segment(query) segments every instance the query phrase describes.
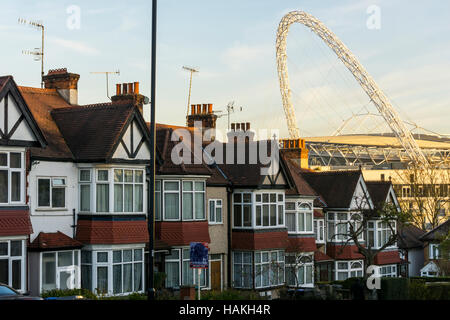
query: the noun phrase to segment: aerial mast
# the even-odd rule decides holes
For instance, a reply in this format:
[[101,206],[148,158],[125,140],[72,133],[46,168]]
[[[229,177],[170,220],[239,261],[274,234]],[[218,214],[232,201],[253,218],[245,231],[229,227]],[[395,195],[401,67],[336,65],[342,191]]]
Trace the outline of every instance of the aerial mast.
[[109,95],[109,77],[108,79],[109,74],[115,74],[120,75],[120,70],[116,70],[118,71],[111,71],[113,72],[108,71],[104,72],[89,72],[92,74],[105,74],[106,76],[106,82],[107,98],[111,100],[110,96]]
[[44,80],[43,82],[44,73],[44,30],[45,28],[42,22],[43,21],[29,21],[25,19],[19,17],[18,22],[20,24],[29,25],[36,28],[41,30],[41,48],[37,48],[36,47],[34,51],[27,50],[23,50],[22,53],[25,54],[29,55],[33,55],[35,56],[34,60],[37,61],[41,60],[41,88],[45,87],[44,86]]
[[189,92],[188,93],[187,111],[186,116],[186,125],[187,123],[187,118],[189,114],[190,101],[192,84],[193,75],[194,73],[198,73],[199,71],[198,69],[191,67],[183,66],[182,68],[187,71],[190,72]]

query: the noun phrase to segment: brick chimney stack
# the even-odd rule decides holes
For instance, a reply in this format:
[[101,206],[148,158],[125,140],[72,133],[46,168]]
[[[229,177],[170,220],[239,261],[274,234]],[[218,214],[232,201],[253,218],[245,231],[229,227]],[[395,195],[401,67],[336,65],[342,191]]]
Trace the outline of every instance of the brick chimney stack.
[[254,142],[255,132],[251,130],[250,123],[248,122],[244,122],[246,123],[231,123],[231,129],[228,133],[227,135],[228,139],[229,142],[234,141],[235,144],[238,140],[248,142]]
[[130,83],[116,84],[116,95],[112,96],[111,99],[113,103],[118,102],[126,102],[134,104],[140,111],[143,115],[143,108],[145,96],[139,93],[139,82],[133,82],[135,83]]
[[303,169],[308,169],[309,165],[308,158],[309,151],[306,147],[305,140],[303,139],[286,139],[281,141],[281,150],[283,154],[286,158],[291,160],[297,163]]
[[194,127],[195,121],[202,121],[202,127],[204,130],[211,129],[216,129],[216,125],[217,117],[213,112],[213,104],[198,104],[196,105],[191,105],[191,114],[187,118],[188,127]]
[[72,73],[68,73],[66,68],[57,69],[49,70],[48,74],[43,77],[44,84],[46,89],[56,89],[59,94],[71,105],[78,105],[78,93],[77,86],[80,76],[80,75]]

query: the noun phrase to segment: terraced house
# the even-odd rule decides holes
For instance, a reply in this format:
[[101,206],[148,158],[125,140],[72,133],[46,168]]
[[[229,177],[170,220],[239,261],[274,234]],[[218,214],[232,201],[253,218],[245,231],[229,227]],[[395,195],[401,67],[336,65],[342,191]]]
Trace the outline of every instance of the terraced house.
[[[108,295],[124,295],[145,290],[148,251],[147,210],[147,172],[150,156],[148,126],[142,114],[145,97],[139,93],[139,83],[119,84],[111,102],[91,105],[78,105],[78,75],[60,69],[51,71],[44,77],[45,89],[18,86],[11,76],[0,77],[0,281],[20,290],[37,295],[47,290],[80,287]],[[156,159],[155,266],[157,271],[165,274],[165,287],[174,290],[200,282],[202,290],[221,290],[231,287],[244,290],[258,290],[262,295],[275,296],[280,287],[313,287],[317,281],[340,280],[363,274],[365,267],[356,247],[337,235],[354,214],[359,214],[353,197],[364,193],[371,208],[377,202],[396,201],[392,186],[383,187],[367,184],[359,171],[317,173],[308,169],[308,153],[303,140],[285,140],[279,149],[277,140],[255,141],[249,124],[234,124],[226,142],[215,141],[212,149],[204,142],[199,157],[193,144],[209,128],[214,133],[217,116],[209,105],[194,105],[186,127],[156,124]],[[208,243],[210,266],[201,272],[200,279],[189,265],[189,246],[191,242]],[[397,276],[400,260],[397,249],[394,245],[378,255],[376,262],[383,276]],[[388,235],[385,226],[373,220],[368,236],[360,240],[376,247],[382,245]],[[278,168],[269,162],[251,158],[254,150],[259,155],[279,155]],[[180,163],[173,157],[174,149],[180,158],[193,160]],[[178,150],[181,141],[192,148]],[[217,161],[220,154],[229,161]]]

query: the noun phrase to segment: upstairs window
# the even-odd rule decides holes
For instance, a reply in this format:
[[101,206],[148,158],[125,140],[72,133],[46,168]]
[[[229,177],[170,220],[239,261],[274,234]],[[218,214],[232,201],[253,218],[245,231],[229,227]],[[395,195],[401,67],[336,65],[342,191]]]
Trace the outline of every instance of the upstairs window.
[[260,194],[255,194],[256,210],[256,227],[284,227],[284,194],[280,193],[264,193]]
[[114,169],[114,212],[143,212],[143,170]]
[[252,193],[234,193],[233,198],[233,227],[252,227]]
[[38,208],[58,209],[62,209],[66,208],[66,177],[38,177]]
[[311,204],[302,202],[286,202],[286,224],[288,228],[288,233],[313,233],[313,208]]
[[13,204],[17,203],[19,204],[24,202],[24,165],[24,157],[22,152],[0,152],[0,204]]
[[79,180],[80,186],[80,211],[83,212],[90,212],[91,210],[90,203],[91,205],[91,188],[92,176],[91,178],[92,171],[87,169],[83,169],[85,170],[80,170]]
[[222,200],[220,199],[210,199],[209,202],[209,223],[212,224],[220,224],[223,222],[222,217]]
[[205,185],[203,181],[183,181],[183,195],[182,193],[183,201],[183,221],[196,220],[205,220]]

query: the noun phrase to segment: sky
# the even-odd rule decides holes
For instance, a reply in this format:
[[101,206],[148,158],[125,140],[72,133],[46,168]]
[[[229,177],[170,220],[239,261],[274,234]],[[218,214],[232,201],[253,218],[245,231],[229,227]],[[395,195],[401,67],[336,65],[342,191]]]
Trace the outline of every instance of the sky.
[[[233,102],[243,109],[231,115],[231,122],[251,122],[253,130],[278,128],[282,136],[288,136],[278,81],[275,46],[277,28],[283,16],[291,11],[300,10],[310,13],[332,30],[357,58],[386,94],[402,118],[433,131],[450,135],[449,117],[450,95],[450,2],[437,0],[424,1],[388,0],[353,1],[311,0],[189,0],[158,0],[157,70],[157,122],[184,126],[186,116],[189,75],[181,66],[197,67],[200,72],[194,75],[191,102],[195,104],[212,103],[219,115],[223,115],[228,103]],[[43,21],[45,28],[45,70],[65,67],[71,72],[80,74],[79,88],[79,104],[107,102],[105,76],[91,72],[120,70],[120,75],[110,75],[109,93],[114,93],[116,83],[139,81],[141,93],[150,97],[151,7],[151,1],[102,1],[49,1],[1,0],[0,25],[1,57],[0,75],[13,75],[18,85],[40,87],[40,63],[21,51],[40,47],[40,31],[18,23],[18,18]],[[288,64],[294,105],[300,130],[303,135],[327,135],[335,130],[350,116],[363,109],[377,112],[373,106],[366,107],[368,98],[336,56],[305,25],[292,25],[288,40]],[[379,9],[379,28],[368,28],[367,21],[374,21],[373,11],[367,9],[374,5]],[[218,128],[226,130],[227,116],[218,119]],[[149,119],[149,106],[144,109],[145,117]]]

